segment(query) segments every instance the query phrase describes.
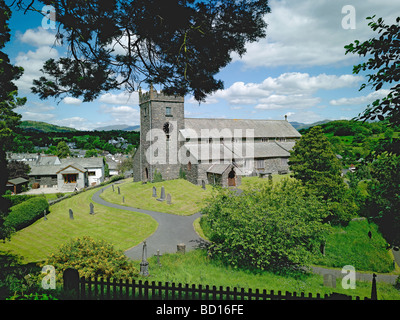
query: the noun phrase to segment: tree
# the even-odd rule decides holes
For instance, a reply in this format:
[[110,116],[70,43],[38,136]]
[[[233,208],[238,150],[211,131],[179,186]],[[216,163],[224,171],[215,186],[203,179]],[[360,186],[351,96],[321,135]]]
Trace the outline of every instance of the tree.
[[311,128],[309,132],[301,137],[296,143],[291,153],[289,160],[289,164],[293,177],[299,180],[310,189],[314,190],[326,200],[331,199],[337,202],[344,193],[345,185],[341,176],[341,165],[332,149],[332,146],[324,134],[320,126],[316,126]]
[[[17,97],[18,90],[14,82],[23,74],[23,69],[12,65],[7,54],[2,51],[0,51],[0,138],[0,240],[9,236],[10,232],[3,227],[4,218],[8,211],[10,203],[2,197],[6,190],[6,183],[8,179],[6,152],[9,148],[13,138],[13,133],[15,129],[20,122],[21,116],[13,111],[16,107],[24,104],[27,99]],[[6,43],[10,40],[10,30],[8,26],[8,21],[11,16],[11,11],[4,1],[0,0],[0,50],[4,48]]]
[[373,70],[377,73],[367,74],[368,82],[361,85],[360,90],[370,86],[373,90],[378,91],[386,84],[394,85],[389,89],[389,93],[382,99],[377,99],[370,105],[368,105],[365,111],[359,115],[359,119],[363,120],[388,119],[391,125],[400,125],[400,111],[399,107],[400,101],[400,71],[399,67],[400,59],[400,16],[396,20],[396,24],[390,25],[385,24],[382,18],[378,18],[375,22],[375,15],[366,19],[371,21],[367,24],[374,31],[381,35],[361,43],[357,40],[345,47],[346,53],[352,53],[364,57],[370,55],[368,61],[358,64],[353,67],[353,73],[358,74],[362,71]]
[[31,170],[31,167],[27,164],[23,162],[19,161],[9,161],[8,164],[7,169],[9,173],[9,179],[11,179],[21,177],[27,179],[29,179],[29,174]]
[[64,141],[60,141],[57,146],[57,156],[60,158],[65,158],[71,155],[70,150],[66,142]]
[[318,250],[328,229],[328,225],[321,222],[328,214],[328,209],[325,203],[313,195],[309,195],[299,181],[286,179],[277,184],[267,183],[260,183],[245,191],[238,196],[228,189],[220,189],[206,202],[206,206],[202,210],[203,215],[201,223],[212,244],[209,250],[212,255],[237,267],[276,270],[292,270],[309,264],[311,256]]
[[311,128],[307,134],[303,135],[299,141],[297,141],[289,157],[289,165],[293,177],[302,182],[309,192],[319,196],[329,203],[331,214],[329,218],[332,222],[347,223],[356,212],[356,206],[341,176],[341,165],[334,152],[330,143],[324,134],[320,126],[316,126]]
[[383,152],[375,157],[371,165],[371,174],[372,178],[368,185],[368,189],[369,196],[366,201],[365,210],[367,217],[376,223],[379,227],[383,235],[389,243],[396,245],[400,245],[400,236],[399,232],[400,228],[400,215],[399,211],[400,205],[400,192],[399,188],[400,184],[400,155],[392,154],[393,153]]
[[68,47],[69,55],[56,60],[50,59],[43,66],[44,76],[34,81],[33,91],[43,99],[50,97],[60,97],[69,94],[74,97],[82,97],[84,101],[93,101],[101,92],[124,88],[132,93],[142,83],[157,85],[162,85],[165,93],[178,95],[193,94],[196,100],[201,101],[209,94],[223,88],[223,82],[214,78],[217,73],[231,61],[233,52],[242,55],[246,52],[245,43],[256,41],[266,36],[266,24],[263,16],[270,11],[266,0],[227,0],[223,1],[211,0],[177,0],[163,1],[155,0],[115,1],[86,0],[66,1],[33,0],[26,7],[23,0],[19,0],[15,3],[20,9],[41,11],[34,8],[35,3],[49,4],[55,7],[58,25],[57,40]]

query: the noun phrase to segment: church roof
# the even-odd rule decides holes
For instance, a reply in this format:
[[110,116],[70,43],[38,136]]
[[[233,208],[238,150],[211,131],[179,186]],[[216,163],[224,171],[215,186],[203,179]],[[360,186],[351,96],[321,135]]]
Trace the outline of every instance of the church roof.
[[193,143],[185,143],[184,146],[196,160],[205,161],[225,160],[229,162],[233,159],[243,159],[248,158],[252,159],[263,158],[276,158],[289,157],[290,155],[289,151],[295,146],[295,142],[277,142],[272,142],[237,143],[211,143],[207,144]]
[[195,118],[185,118],[185,129],[180,131],[185,138],[190,138],[193,131],[196,132],[198,138],[200,138],[202,129],[210,129],[208,130],[216,129],[218,130],[229,129],[233,135],[235,129],[241,129],[244,136],[246,133],[246,129],[254,130],[254,138],[298,138],[302,136],[287,120],[263,120],[241,119],[219,119],[211,118],[213,119]]

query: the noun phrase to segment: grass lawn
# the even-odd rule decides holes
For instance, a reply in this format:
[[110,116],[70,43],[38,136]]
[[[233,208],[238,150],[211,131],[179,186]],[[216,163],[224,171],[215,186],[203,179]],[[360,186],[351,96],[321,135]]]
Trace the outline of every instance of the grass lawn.
[[[94,203],[94,209],[95,215],[90,215],[89,205],[93,194],[99,189],[94,189],[77,195],[62,201],[50,207],[50,212],[47,216],[48,220],[40,219],[33,224],[17,232],[12,236],[11,241],[0,242],[0,251],[23,256],[23,263],[42,261],[51,253],[57,250],[60,245],[74,238],[86,235],[98,239],[103,239],[113,243],[116,249],[126,250],[138,244],[153,233],[157,228],[157,222],[152,218],[144,214],[115,209],[99,205]],[[70,220],[68,210],[71,208],[74,214],[74,220]]]
[[[226,266],[219,262],[208,258],[206,250],[197,249],[183,254],[164,254],[160,260],[162,266],[158,267],[156,257],[149,258],[149,270],[150,276],[145,278],[148,281],[172,282],[186,284],[186,283],[199,285],[203,285],[244,288],[260,289],[279,291],[299,292],[312,293],[314,297],[318,293],[322,294],[336,292],[348,295],[363,297],[370,297],[371,293],[371,282],[356,281],[356,289],[343,289],[341,285],[341,279],[337,279],[336,288],[332,288],[324,286],[323,276],[314,274],[280,275],[265,271],[261,272],[254,272],[249,270],[235,269],[229,266]],[[378,282],[377,287],[378,299],[396,300],[400,300],[400,292],[389,284]],[[139,269],[139,261],[137,261],[137,266]]]
[[[393,271],[393,257],[386,248],[387,243],[378,230],[376,225],[365,220],[353,220],[345,228],[337,226],[333,227],[333,233],[328,236],[325,249],[325,256],[320,255],[316,257],[314,263],[318,265],[341,268],[345,265],[352,265],[359,271],[372,271],[378,273],[387,273]],[[373,237],[369,238],[368,233],[370,230]]]
[[[143,184],[140,182],[134,182],[130,179],[123,183],[115,185],[114,193],[111,187],[104,191],[100,196],[105,200],[112,203],[143,209],[180,215],[191,215],[200,211],[204,199],[211,194],[212,187],[207,185],[206,190],[183,179],[171,180],[160,182]],[[157,198],[152,197],[152,190],[153,186],[157,188],[157,196],[160,197],[161,187],[164,186],[166,195],[171,194],[172,203],[168,205],[166,201],[162,202],[156,200]],[[121,194],[116,191],[119,185]],[[122,202],[123,195],[125,202]]]

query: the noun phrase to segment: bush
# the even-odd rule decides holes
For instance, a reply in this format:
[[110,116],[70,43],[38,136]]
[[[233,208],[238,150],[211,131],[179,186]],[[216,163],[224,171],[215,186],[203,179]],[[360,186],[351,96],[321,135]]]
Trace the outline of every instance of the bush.
[[15,206],[19,204],[32,198],[37,197],[36,195],[28,195],[24,194],[26,195],[4,195],[3,198],[10,200],[11,204],[11,206]]
[[49,205],[47,201],[44,197],[34,197],[15,206],[11,207],[9,215],[5,218],[4,225],[7,227],[11,227],[17,231],[22,229],[28,226],[43,216],[44,210],[48,211]]
[[138,270],[134,267],[133,262],[128,259],[121,250],[116,250],[113,245],[103,240],[95,240],[90,237],[85,236],[82,238],[77,238],[61,246],[57,252],[51,255],[43,265],[53,265],[57,271],[56,276],[57,280],[62,283],[62,275],[64,270],[68,268],[73,268],[78,270],[80,277],[91,278],[104,277],[118,279],[131,279],[138,276]]
[[154,183],[158,182],[162,182],[163,180],[161,172],[158,172],[157,169],[154,172],[154,177],[152,182]]
[[256,185],[254,189],[245,191],[239,196],[228,190],[221,190],[208,200],[206,207],[202,209],[202,213],[207,215],[202,222],[208,225],[205,229],[206,235],[213,243],[209,250],[211,254],[237,267],[244,267],[275,270],[292,270],[305,265],[310,261],[313,252],[317,251],[328,227],[321,222],[329,214],[326,204],[313,195],[306,196],[305,188],[296,180],[284,180],[280,183],[275,185],[271,183]]

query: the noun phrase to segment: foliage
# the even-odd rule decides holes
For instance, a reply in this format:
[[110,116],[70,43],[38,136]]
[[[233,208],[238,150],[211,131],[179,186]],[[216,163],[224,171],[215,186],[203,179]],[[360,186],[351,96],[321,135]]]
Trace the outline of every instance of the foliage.
[[345,192],[345,186],[341,176],[341,164],[332,150],[332,146],[324,134],[321,127],[317,126],[310,129],[308,133],[302,136],[300,140],[296,142],[289,159],[289,164],[290,168],[293,173],[293,177],[299,180],[308,188],[315,191],[318,195],[322,196],[325,200],[339,201]]
[[3,198],[7,199],[10,201],[11,205],[12,206],[10,207],[15,206],[32,198],[37,197],[37,195],[19,194],[15,195],[4,195]]
[[17,161],[13,160],[15,161],[9,161],[7,165],[7,169],[9,173],[9,180],[15,178],[21,177],[26,179],[30,179],[28,174],[30,173],[31,169],[29,165],[21,161]]
[[[43,98],[68,94],[74,97],[83,97],[83,101],[92,101],[102,92],[123,87],[131,91],[136,90],[139,83],[163,84],[166,94],[184,95],[190,93],[199,101],[204,100],[206,95],[223,88],[223,82],[213,77],[231,61],[233,52],[242,55],[246,52],[246,44],[265,37],[267,25],[263,16],[270,11],[266,0],[251,1],[247,0],[205,1],[160,1],[156,0],[116,1],[93,1],[79,0],[71,2],[43,0],[39,2],[53,5],[57,14],[58,31],[57,37],[61,44],[65,44],[68,50],[68,55],[57,60],[51,59],[44,64],[43,71],[50,78],[42,77],[34,81],[33,91]],[[24,1],[18,0],[17,5],[24,6]],[[35,1],[32,1],[25,9],[30,9]]]
[[155,168],[153,179],[152,183],[153,181],[153,183],[162,182],[163,180],[161,172],[160,172],[156,169]]
[[65,158],[71,155],[70,149],[65,141],[60,141],[57,146],[57,153],[56,155],[60,158]]
[[186,179],[186,174],[185,170],[183,170],[182,166],[179,170],[179,179]]
[[277,270],[297,268],[308,264],[313,252],[318,248],[327,228],[321,221],[329,214],[326,205],[313,195],[307,195],[304,187],[298,181],[286,179],[277,184],[258,184],[253,188],[245,191],[237,197],[232,191],[221,189],[209,199],[201,213],[208,215],[204,218],[210,232],[207,236],[213,243],[210,249],[212,254],[235,266],[260,269],[272,269]]
[[58,251],[49,256],[43,265],[53,265],[57,271],[56,276],[58,281],[62,281],[62,274],[65,269],[70,268],[74,268],[78,270],[80,277],[91,278],[96,278],[101,277],[119,279],[129,279],[137,277],[138,272],[131,261],[125,256],[122,250],[118,250],[110,243],[104,240],[96,240],[86,235],[81,238],[77,238],[61,246]]
[[372,104],[367,106],[366,110],[358,117],[363,120],[373,120],[377,117],[379,120],[388,119],[392,125],[400,125],[400,111],[399,107],[400,99],[400,72],[398,67],[400,58],[400,41],[399,37],[400,33],[400,17],[396,18],[396,23],[391,25],[385,24],[382,18],[378,18],[375,22],[375,15],[366,19],[371,21],[367,24],[371,29],[380,35],[361,43],[357,40],[345,47],[346,53],[352,53],[364,57],[368,55],[370,56],[367,62],[361,63],[353,67],[353,73],[358,75],[361,71],[372,70],[377,72],[368,75],[368,83],[362,84],[360,91],[368,86],[378,92],[386,83],[391,85],[394,81],[394,86],[389,89],[389,93],[382,99],[375,100]]
[[400,236],[398,231],[400,227],[400,215],[399,211],[400,205],[400,155],[384,152],[383,154],[377,155],[371,165],[371,173],[372,179],[368,184],[368,190],[369,196],[366,201],[365,208],[365,215],[374,222],[379,225],[381,232],[390,243],[398,245],[400,244]]
[[10,227],[16,230],[20,230],[28,226],[43,216],[44,210],[48,211],[49,205],[45,197],[36,197],[28,199],[28,200],[10,208],[12,209],[10,211],[4,222],[5,226]]
[[16,294],[6,299],[7,300],[58,300],[55,296],[54,298],[51,294],[47,294],[29,293],[31,294],[26,294],[20,295]]

